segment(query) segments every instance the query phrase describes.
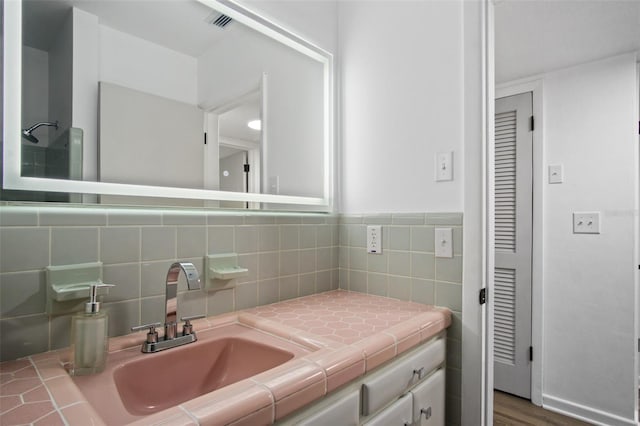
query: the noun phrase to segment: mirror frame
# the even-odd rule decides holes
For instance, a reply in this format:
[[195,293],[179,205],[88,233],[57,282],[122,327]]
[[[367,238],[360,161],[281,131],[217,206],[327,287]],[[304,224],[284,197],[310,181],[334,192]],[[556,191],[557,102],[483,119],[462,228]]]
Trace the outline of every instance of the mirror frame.
[[197,189],[71,180],[29,177],[21,177],[21,118],[22,98],[22,0],[4,2],[4,70],[3,83],[4,87],[3,164],[3,188],[15,190],[134,196],[141,197],[158,197],[215,201],[238,201],[280,204],[310,208],[314,211],[332,212],[334,205],[334,62],[333,55],[232,0],[196,0],[227,15],[235,20],[320,62],[324,69],[324,103],[323,107],[324,151],[324,183],[323,194],[321,198]]

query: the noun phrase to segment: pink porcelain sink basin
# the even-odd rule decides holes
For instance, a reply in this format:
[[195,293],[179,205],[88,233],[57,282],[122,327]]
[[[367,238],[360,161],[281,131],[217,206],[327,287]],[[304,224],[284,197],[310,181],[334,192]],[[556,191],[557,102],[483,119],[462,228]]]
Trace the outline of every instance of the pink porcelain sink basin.
[[73,377],[74,381],[89,402],[107,424],[125,424],[171,407],[273,368],[310,351],[296,344],[239,324],[231,324],[225,326],[199,332],[197,342],[153,354],[142,354],[138,347],[109,354],[105,371],[98,375]]
[[155,357],[146,357],[121,365],[114,369],[114,380],[122,401],[129,412],[133,414],[151,414],[249,377],[277,366],[293,358],[293,353],[278,347],[271,346],[255,341],[234,337],[229,337],[207,341],[189,348],[184,346],[177,350],[168,350]]

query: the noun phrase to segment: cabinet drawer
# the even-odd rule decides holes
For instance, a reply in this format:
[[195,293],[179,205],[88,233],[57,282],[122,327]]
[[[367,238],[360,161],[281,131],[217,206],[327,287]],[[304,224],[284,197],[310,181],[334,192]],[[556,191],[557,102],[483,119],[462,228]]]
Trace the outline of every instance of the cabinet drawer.
[[378,373],[373,374],[371,378],[365,380],[362,387],[362,415],[368,415],[378,410],[390,401],[396,398],[442,363],[445,358],[445,339],[440,338],[432,342],[392,365],[385,367]]
[[445,374],[442,368],[416,387],[409,393],[413,396],[413,415],[414,425],[419,426],[444,426],[445,414]]
[[412,424],[413,411],[412,406],[413,402],[411,394],[405,394],[404,396],[365,423],[366,426],[404,426]]
[[303,420],[295,423],[298,425],[311,426],[341,425],[350,426],[359,424],[359,392],[356,390],[330,405],[311,415]]

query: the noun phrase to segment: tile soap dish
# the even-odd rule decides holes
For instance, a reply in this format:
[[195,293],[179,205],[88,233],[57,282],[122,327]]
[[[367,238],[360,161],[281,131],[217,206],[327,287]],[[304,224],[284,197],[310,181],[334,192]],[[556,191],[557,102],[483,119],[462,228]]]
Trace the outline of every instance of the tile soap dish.
[[[57,266],[47,266],[46,271],[47,297],[46,309],[48,314],[57,314],[75,311],[80,309],[89,297],[90,293],[90,288],[92,284],[102,285],[102,263],[100,262]],[[104,295],[108,294],[107,286],[98,288],[98,295]]]
[[234,286],[229,281],[238,278],[248,276],[249,270],[238,265],[238,257],[236,253],[209,255],[205,257],[205,289],[213,289],[230,288]]
[[248,269],[238,266],[233,266],[229,267],[211,268],[211,274],[213,279],[227,280],[245,276],[249,275],[248,274]]

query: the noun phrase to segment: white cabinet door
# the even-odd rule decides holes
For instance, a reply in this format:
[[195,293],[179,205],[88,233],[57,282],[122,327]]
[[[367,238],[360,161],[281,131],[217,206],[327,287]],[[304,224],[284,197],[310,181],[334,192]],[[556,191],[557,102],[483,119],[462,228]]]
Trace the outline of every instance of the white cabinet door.
[[296,423],[297,425],[312,426],[341,425],[348,426],[359,424],[359,411],[360,405],[359,392],[356,390],[343,398],[332,404],[311,415],[305,419]]
[[394,403],[376,415],[367,422],[366,421],[365,426],[404,426],[411,425],[412,423],[413,412],[412,407],[413,400],[411,394],[405,394]]
[[445,422],[445,374],[443,369],[439,369],[425,381],[413,389],[410,393],[413,398],[413,424],[417,426],[444,426]]
[[403,393],[414,384],[444,361],[446,350],[445,339],[441,338],[428,344],[406,358],[384,368],[365,380],[362,389],[362,415],[369,415],[380,409],[390,401]]

